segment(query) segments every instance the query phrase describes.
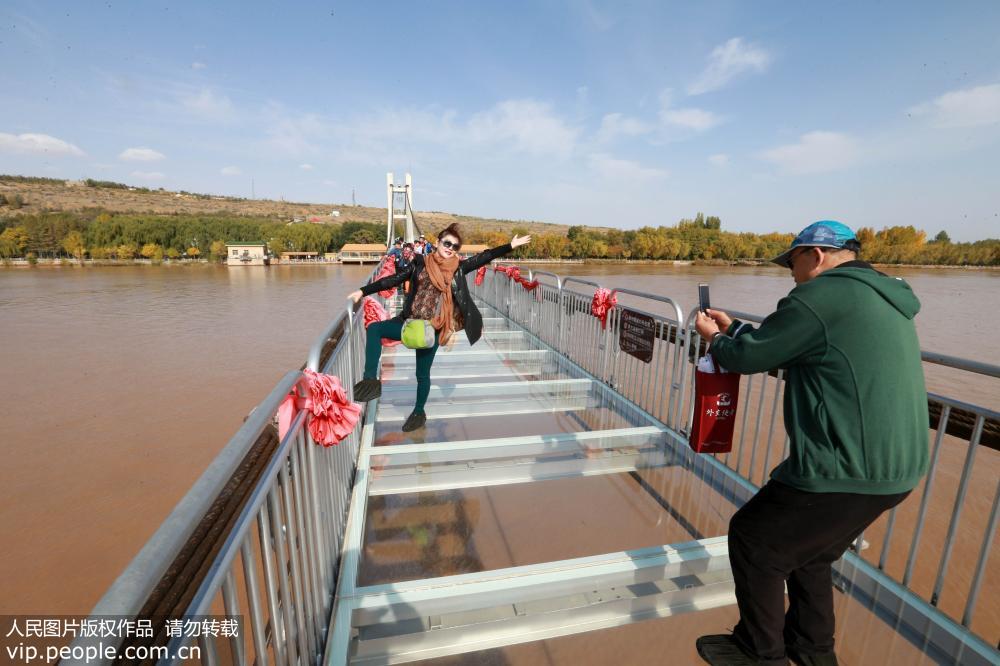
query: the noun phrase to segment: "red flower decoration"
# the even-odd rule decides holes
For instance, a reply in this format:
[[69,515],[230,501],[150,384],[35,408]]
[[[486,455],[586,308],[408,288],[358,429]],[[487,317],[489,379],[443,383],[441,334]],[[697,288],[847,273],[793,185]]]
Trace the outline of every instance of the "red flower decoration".
[[346,393],[338,377],[314,372],[305,368],[303,379],[293,391],[284,400],[278,410],[279,426],[279,437],[283,439],[287,433],[298,411],[305,410],[309,412],[307,428],[311,436],[316,443],[326,447],[338,444],[352,432],[360,417],[361,405],[348,400]]
[[612,295],[610,290],[605,288],[598,288],[595,292],[592,302],[591,309],[593,316],[599,318],[602,325],[602,329],[606,327],[606,322],[608,311],[616,305],[617,301],[616,297]]

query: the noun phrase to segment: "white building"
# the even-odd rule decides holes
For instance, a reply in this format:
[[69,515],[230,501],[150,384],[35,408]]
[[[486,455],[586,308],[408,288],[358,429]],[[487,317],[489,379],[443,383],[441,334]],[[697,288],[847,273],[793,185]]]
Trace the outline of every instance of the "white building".
[[226,244],[227,252],[227,266],[260,266],[269,265],[269,260],[267,256],[266,247],[265,243],[241,243],[235,242]]

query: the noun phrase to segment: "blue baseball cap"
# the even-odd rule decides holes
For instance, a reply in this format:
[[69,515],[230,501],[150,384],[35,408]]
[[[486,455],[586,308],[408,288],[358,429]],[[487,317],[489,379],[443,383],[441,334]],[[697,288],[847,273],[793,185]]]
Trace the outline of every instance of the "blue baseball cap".
[[800,232],[793,241],[790,248],[772,260],[772,262],[790,269],[789,259],[793,251],[799,247],[824,247],[842,249],[849,246],[856,249],[860,249],[860,244],[852,230],[841,222],[830,220],[825,220],[812,223]]

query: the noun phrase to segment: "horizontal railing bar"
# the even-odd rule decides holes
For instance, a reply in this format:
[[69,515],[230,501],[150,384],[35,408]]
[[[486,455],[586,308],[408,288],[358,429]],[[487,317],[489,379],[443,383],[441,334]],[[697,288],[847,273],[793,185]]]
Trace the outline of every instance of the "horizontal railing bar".
[[996,378],[1000,378],[1000,365],[998,365],[952,356],[930,351],[921,351],[922,360],[926,362],[984,375]]

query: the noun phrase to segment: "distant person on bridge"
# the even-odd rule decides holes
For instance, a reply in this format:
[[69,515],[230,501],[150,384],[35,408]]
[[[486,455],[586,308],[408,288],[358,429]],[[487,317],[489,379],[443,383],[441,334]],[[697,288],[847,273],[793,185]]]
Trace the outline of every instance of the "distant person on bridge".
[[[397,272],[407,270],[412,262],[415,255],[414,248],[412,243],[405,243],[402,248],[402,258],[397,261]],[[406,281],[403,286],[404,288],[404,292],[408,292],[410,288],[410,282]]]
[[457,224],[452,224],[438,235],[439,249],[429,256],[414,255],[412,263],[395,274],[364,286],[349,296],[356,302],[369,294],[392,288],[406,281],[411,283],[401,311],[395,318],[369,325],[367,332],[366,357],[363,379],[352,388],[355,401],[366,402],[381,396],[381,383],[376,377],[382,349],[381,338],[400,340],[404,321],[411,318],[429,320],[435,331],[434,347],[416,350],[417,397],[414,408],[402,427],[403,432],[421,428],[427,420],[424,409],[430,389],[430,370],[439,345],[448,343],[454,333],[464,329],[470,344],[475,344],[482,334],[482,317],[471,296],[464,276],[521,246],[530,242],[531,236],[519,237],[515,235],[509,244],[490,249],[464,260],[460,260],[461,235]]
[[387,253],[388,256],[392,256],[394,258],[397,268],[402,257],[402,247],[403,243],[401,238],[396,238],[392,246]]
[[[797,286],[778,303],[778,308],[755,329],[715,309],[697,315],[696,327],[720,366],[745,375],[785,368],[784,420],[791,454],[771,472],[771,480],[730,519],[728,542],[740,619],[732,634],[703,636],[697,640],[697,651],[708,664],[798,664],[835,665],[832,565],[873,521],[906,498],[926,472],[928,461],[928,408],[919,344],[913,320],[921,305],[905,281],[881,273],[857,258],[861,246],[851,229],[836,221],[820,221],[806,227],[774,262],[790,269]],[[785,582],[790,607],[785,613]]]

